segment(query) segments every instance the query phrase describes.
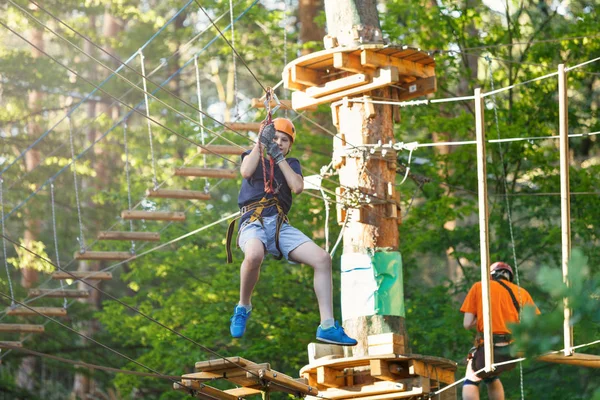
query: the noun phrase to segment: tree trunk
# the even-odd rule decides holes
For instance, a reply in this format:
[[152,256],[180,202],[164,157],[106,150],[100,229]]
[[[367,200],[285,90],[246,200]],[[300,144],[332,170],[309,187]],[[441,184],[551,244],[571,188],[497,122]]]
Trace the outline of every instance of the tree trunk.
[[[300,43],[304,44],[308,42],[317,42],[322,40],[325,35],[325,31],[324,27],[319,26],[315,21],[320,11],[323,11],[323,0],[300,0],[298,4],[299,36]],[[306,48],[301,49],[301,55],[305,55],[311,53],[311,49]]]
[[367,43],[383,43],[378,14],[376,6],[377,0],[325,0],[325,7],[327,23],[328,36],[335,38],[337,42],[340,46],[356,46]]

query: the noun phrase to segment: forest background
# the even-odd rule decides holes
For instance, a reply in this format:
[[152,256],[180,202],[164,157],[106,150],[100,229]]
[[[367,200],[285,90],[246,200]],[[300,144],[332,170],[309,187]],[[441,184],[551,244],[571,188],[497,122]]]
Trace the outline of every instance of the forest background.
[[[251,145],[256,134],[226,130],[219,121],[262,122],[265,112],[250,107],[250,101],[279,82],[284,65],[302,54],[322,49],[326,23],[322,1],[142,1],[4,0],[0,6],[0,158],[4,245],[0,290],[5,307],[14,299],[38,306],[61,306],[64,300],[27,297],[27,288],[57,288],[48,275],[57,268],[112,271],[114,277],[85,301],[68,301],[69,317],[62,323],[119,352],[121,356],[41,317],[25,319],[0,314],[0,322],[45,323],[45,334],[25,336],[24,347],[44,353],[127,370],[179,375],[191,371],[195,362],[221,356],[242,356],[293,376],[307,361],[306,345],[313,340],[318,318],[310,268],[267,259],[253,301],[255,310],[244,339],[232,341],[228,332],[229,315],[238,297],[240,251],[236,251],[233,264],[225,264],[225,222],[212,224],[234,213],[240,181],[173,177],[173,170],[182,165],[238,168],[237,156],[198,155],[198,143]],[[470,96],[478,86],[485,92],[527,81],[531,82],[486,98],[486,138],[524,138],[528,140],[487,144],[491,258],[518,266],[519,282],[530,292],[544,315],[534,320],[526,315],[518,336],[529,356],[562,348],[562,296],[569,296],[574,309],[574,343],[583,344],[599,339],[599,279],[600,159],[598,108],[600,88],[599,6],[592,1],[379,1],[381,26],[387,41],[431,51],[436,60],[438,90],[431,98]],[[397,183],[403,199],[400,235],[408,334],[413,352],[448,358],[459,363],[458,379],[464,373],[464,358],[473,341],[472,332],[464,331],[459,307],[469,287],[479,279],[479,229],[477,221],[477,181],[474,145],[442,145],[475,138],[472,101],[403,107],[395,131],[396,141],[439,144],[399,154]],[[169,380],[90,370],[17,351],[0,352],[0,397],[9,399],[120,398],[168,399],[186,396],[172,390]],[[518,368],[502,376],[508,399],[600,399],[599,370],[537,362],[529,358],[523,365],[522,387]],[[571,227],[574,256],[570,289],[562,285],[558,139],[539,138],[558,134],[557,78],[529,81],[556,71],[560,63],[572,66],[596,59],[568,73],[569,133],[581,135],[570,140]],[[135,252],[148,253],[128,263],[75,262],[72,255],[80,249],[130,251],[132,244],[95,241],[98,231],[130,229],[119,213],[132,207],[141,210],[185,211],[186,222],[133,222],[134,230],[160,231],[163,245],[136,243]],[[306,176],[316,174],[331,161],[333,127],[328,105],[308,113],[276,112],[294,119],[298,132],[292,155],[300,159]],[[318,191],[306,191],[294,200],[291,222],[325,247],[325,225],[329,226],[329,250],[341,229],[335,221],[335,175],[322,180],[332,216],[326,221],[326,204]],[[209,190],[213,200],[188,202],[144,198],[156,182],[167,188]],[[155,123],[146,124],[139,49],[148,75],[149,112]],[[339,311],[339,249],[334,258],[335,302]],[[123,306],[110,296],[151,316],[164,327]],[[579,351],[600,355],[597,344]],[[276,92],[281,99],[291,97],[281,86]],[[16,340],[20,337],[3,334],[1,340]],[[206,116],[199,114],[198,92]],[[410,177],[401,184],[407,167]]]

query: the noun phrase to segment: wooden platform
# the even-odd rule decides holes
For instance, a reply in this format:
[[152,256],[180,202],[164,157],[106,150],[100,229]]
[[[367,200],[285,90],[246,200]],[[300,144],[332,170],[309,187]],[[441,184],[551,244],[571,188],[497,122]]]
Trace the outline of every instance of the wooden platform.
[[56,280],[74,279],[89,280],[112,280],[112,273],[108,272],[81,271],[73,271],[71,272],[54,272],[51,277]]
[[43,325],[21,324],[8,324],[0,323],[0,332],[5,333],[43,333],[45,329]]
[[580,366],[585,367],[596,368],[600,368],[600,355],[596,355],[579,353],[574,353],[570,356],[566,356],[562,353],[557,353],[553,354],[549,354],[541,356],[537,358],[540,361]]
[[233,179],[237,178],[239,174],[239,170],[235,169],[213,168],[181,167],[183,168],[176,169],[174,173],[175,177],[176,176],[199,177],[214,178],[229,179]]
[[[300,397],[310,394],[317,394],[316,390],[306,384],[304,379],[296,379],[271,369],[268,363],[258,364],[240,357],[230,357],[221,359],[197,362],[195,368],[197,372],[183,375],[181,381],[172,385],[175,390],[185,390],[194,389],[196,397],[213,400],[217,399],[226,400],[236,400],[242,397],[264,393],[283,392]],[[226,390],[220,390],[203,383],[215,380],[226,380],[239,387]]]
[[18,316],[40,316],[63,317],[67,317],[67,309],[60,307],[31,307],[27,308],[18,306],[13,308],[7,308],[6,313],[7,315]]
[[245,146],[223,145],[207,145],[198,148],[199,154],[203,154],[234,155],[240,155],[246,151],[252,149],[252,147]]
[[122,252],[87,251],[83,252],[75,252],[73,257],[77,260],[90,260],[113,261],[121,261],[135,258],[135,254],[132,254],[128,252]]
[[150,189],[145,192],[148,197],[157,198],[181,199],[190,200],[210,200],[211,198],[210,193],[206,193],[201,191],[188,190],[178,189]]
[[102,231],[97,236],[98,240],[109,240],[132,241],[160,241],[160,233],[156,232],[141,232],[119,231]]
[[394,98],[400,102],[432,93],[436,91],[435,62],[427,52],[405,46],[369,44],[356,47],[338,47],[309,54],[299,58],[286,65],[282,74],[285,88],[297,90],[292,93],[292,107],[296,110],[302,110],[322,104],[329,103],[348,97],[357,97],[383,87],[393,86],[396,91]]
[[[389,354],[381,355],[317,360],[301,369],[300,374],[307,379],[309,385],[317,388],[321,397],[334,400],[357,398],[363,400],[376,400],[410,398],[417,396],[426,396],[444,386],[455,382],[456,363],[442,358],[414,354],[408,355]],[[449,399],[455,399],[456,391],[452,388],[440,398]]]
[[51,298],[87,298],[91,295],[89,290],[67,289],[29,289],[28,294],[33,297],[41,296]]
[[131,211],[127,210],[121,212],[121,218],[125,220],[144,220],[167,221],[185,221],[186,218],[185,213],[181,212],[154,211]]

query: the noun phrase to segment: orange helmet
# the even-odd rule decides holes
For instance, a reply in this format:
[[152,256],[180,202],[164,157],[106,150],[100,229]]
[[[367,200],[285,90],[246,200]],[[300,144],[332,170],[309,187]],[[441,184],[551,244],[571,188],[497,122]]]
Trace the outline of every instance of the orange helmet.
[[290,136],[292,140],[292,144],[295,140],[295,128],[291,120],[290,120],[286,118],[277,118],[272,121],[276,130],[284,133]]

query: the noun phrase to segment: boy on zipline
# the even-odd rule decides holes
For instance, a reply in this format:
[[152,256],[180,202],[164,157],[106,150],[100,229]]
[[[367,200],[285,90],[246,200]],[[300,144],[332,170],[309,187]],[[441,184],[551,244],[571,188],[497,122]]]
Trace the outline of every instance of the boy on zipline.
[[[284,257],[291,261],[310,265],[314,270],[314,287],[319,307],[321,323],[317,329],[316,338],[321,341],[333,344],[351,346],[356,345],[357,341],[347,336],[342,327],[334,320],[332,292],[332,268],[330,255],[299,230],[288,224],[287,216],[292,204],[292,192],[299,195],[305,188],[300,164],[297,158],[285,158],[291,148],[296,136],[294,127],[291,121],[285,118],[277,118],[263,128],[260,134],[259,140],[253,149],[242,154],[242,161],[240,169],[243,180],[238,199],[241,213],[238,243],[245,255],[240,270],[240,299],[231,318],[230,333],[235,338],[242,337],[252,310],[251,299],[252,293],[259,278],[260,268],[267,251],[278,258]],[[271,160],[262,157],[265,149]],[[231,225],[227,240],[231,239],[232,229]],[[228,262],[232,258],[228,252]]]

